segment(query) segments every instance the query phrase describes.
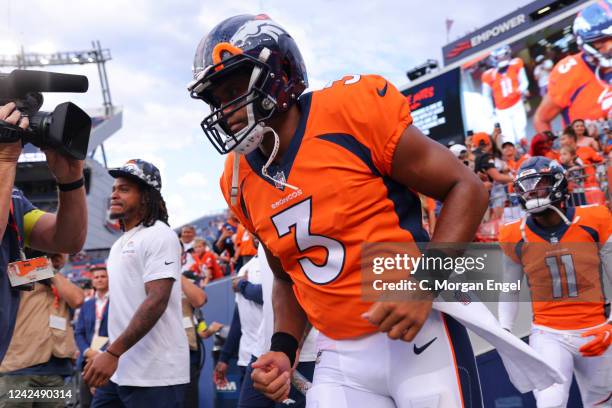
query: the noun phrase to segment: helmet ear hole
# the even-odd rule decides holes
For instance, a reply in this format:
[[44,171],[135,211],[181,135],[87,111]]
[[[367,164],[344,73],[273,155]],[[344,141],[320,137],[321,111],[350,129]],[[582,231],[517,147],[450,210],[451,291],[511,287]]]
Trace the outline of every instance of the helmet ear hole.
[[287,84],[292,76],[292,69],[290,61],[286,58],[284,58],[282,62],[282,66],[283,80],[285,84]]

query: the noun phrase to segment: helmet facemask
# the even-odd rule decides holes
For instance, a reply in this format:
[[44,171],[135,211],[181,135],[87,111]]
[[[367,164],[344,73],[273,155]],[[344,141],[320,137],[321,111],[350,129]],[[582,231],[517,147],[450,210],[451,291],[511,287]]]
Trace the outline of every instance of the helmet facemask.
[[600,41],[604,41],[611,37],[605,37],[605,38],[592,41],[586,42],[579,38],[577,42],[578,44],[595,64],[599,68],[608,68],[612,67],[612,51],[607,52],[603,52],[599,51],[595,44]]
[[[199,72],[189,87],[192,97],[206,101],[212,112],[202,120],[201,125],[204,132],[215,148],[222,154],[232,151],[242,154],[248,154],[260,145],[264,132],[264,122],[269,119],[277,110],[277,103],[269,95],[262,91],[262,88],[270,78],[270,70],[266,64],[248,55],[238,54],[226,59],[219,63]],[[241,89],[236,92],[238,96],[226,103],[221,102],[214,91],[223,85],[227,86],[227,81],[233,81],[237,84],[244,83],[247,87],[238,85]],[[242,109],[246,109],[246,115],[247,123],[241,129],[232,131],[228,120]],[[267,55],[262,55],[262,59],[267,59]]]
[[548,174],[536,173],[518,178],[515,183],[515,189],[519,194],[519,199],[525,210],[532,214],[537,214],[549,209],[556,209],[554,205],[561,202],[566,198],[560,187],[564,179],[563,173],[554,173]]

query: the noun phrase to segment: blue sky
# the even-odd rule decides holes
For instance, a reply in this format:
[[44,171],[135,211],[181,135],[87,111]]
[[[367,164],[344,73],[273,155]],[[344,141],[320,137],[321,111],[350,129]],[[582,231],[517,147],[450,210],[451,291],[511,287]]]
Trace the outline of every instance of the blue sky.
[[[92,40],[100,40],[104,48],[110,48],[113,59],[107,66],[113,101],[124,109],[124,128],[105,144],[110,165],[118,165],[131,158],[141,158],[152,161],[162,170],[163,193],[169,207],[172,226],[178,226],[204,214],[225,208],[225,203],[219,191],[218,182],[224,159],[211,147],[198,126],[209,110],[204,103],[189,98],[185,86],[191,79],[191,66],[195,49],[201,37],[219,21],[236,14],[265,12],[294,36],[306,61],[311,88],[315,89],[346,74],[374,73],[383,75],[397,86],[406,84],[405,71],[429,58],[441,59],[441,47],[446,43],[445,18],[451,18],[455,21],[451,31],[451,41],[526,4],[526,0],[495,2],[481,0],[404,1],[348,1],[330,0],[292,1],[272,0],[178,1],[146,0],[65,1],[0,0],[3,13],[0,17],[0,54],[12,53],[17,45],[23,45],[27,51],[88,50]],[[62,71],[86,74],[90,79],[90,91],[83,95],[48,95],[46,108],[68,99],[86,108],[101,106],[102,100],[95,66],[55,67]]]

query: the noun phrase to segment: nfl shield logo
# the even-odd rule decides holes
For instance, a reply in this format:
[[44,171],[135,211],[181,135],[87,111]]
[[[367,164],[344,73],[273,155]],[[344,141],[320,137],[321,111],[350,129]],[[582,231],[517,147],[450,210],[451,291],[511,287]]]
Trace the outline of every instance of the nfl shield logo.
[[275,187],[281,190],[282,191],[284,191],[285,186],[281,183],[286,183],[285,173],[281,170],[280,170],[272,177],[275,181]]

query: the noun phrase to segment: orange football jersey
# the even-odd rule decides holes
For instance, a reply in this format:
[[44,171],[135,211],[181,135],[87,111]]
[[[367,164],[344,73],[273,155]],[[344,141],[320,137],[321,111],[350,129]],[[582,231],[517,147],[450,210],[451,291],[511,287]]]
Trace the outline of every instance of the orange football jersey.
[[501,247],[506,255],[521,265],[529,283],[532,301],[534,323],[540,325],[560,330],[574,330],[598,325],[606,321],[604,309],[604,296],[601,278],[601,262],[598,249],[608,240],[612,226],[608,209],[603,206],[569,207],[566,214],[572,225],[551,229],[544,228],[535,223],[530,215],[527,219],[524,228],[524,236],[521,230],[522,219],[501,227],[499,237]]
[[506,109],[511,107],[521,100],[522,95],[519,89],[519,75],[524,66],[523,61],[519,58],[513,58],[510,62],[506,69],[501,71],[496,68],[491,68],[483,73],[481,78],[482,82],[487,84],[492,90],[494,104],[497,109]]
[[242,224],[239,224],[237,230],[235,237],[235,246],[240,249],[240,256],[253,256],[257,255],[257,249],[254,244],[252,237]]
[[585,61],[585,57],[583,53],[567,56],[556,64],[549,78],[548,89],[548,97],[557,105],[562,108],[562,114],[565,126],[577,119],[607,119],[609,110],[612,103],[612,93],[607,85],[598,79],[595,74],[594,68]]
[[[232,208],[242,221],[281,262],[284,269],[293,279],[296,297],[313,325],[330,338],[338,339],[351,338],[375,332],[376,328],[361,317],[373,304],[363,299],[361,289],[361,264],[362,244],[370,242],[424,242],[430,240],[422,225],[420,201],[417,195],[390,178],[393,154],[402,133],[412,122],[407,99],[393,86],[380,76],[347,76],[321,90],[303,95],[299,101],[301,120],[286,152],[279,163],[270,167],[269,174],[298,188],[285,188],[262,176],[261,169],[266,160],[259,149],[240,158],[238,201]],[[231,154],[227,159],[221,185],[225,198],[231,206],[229,195],[235,155]]]

